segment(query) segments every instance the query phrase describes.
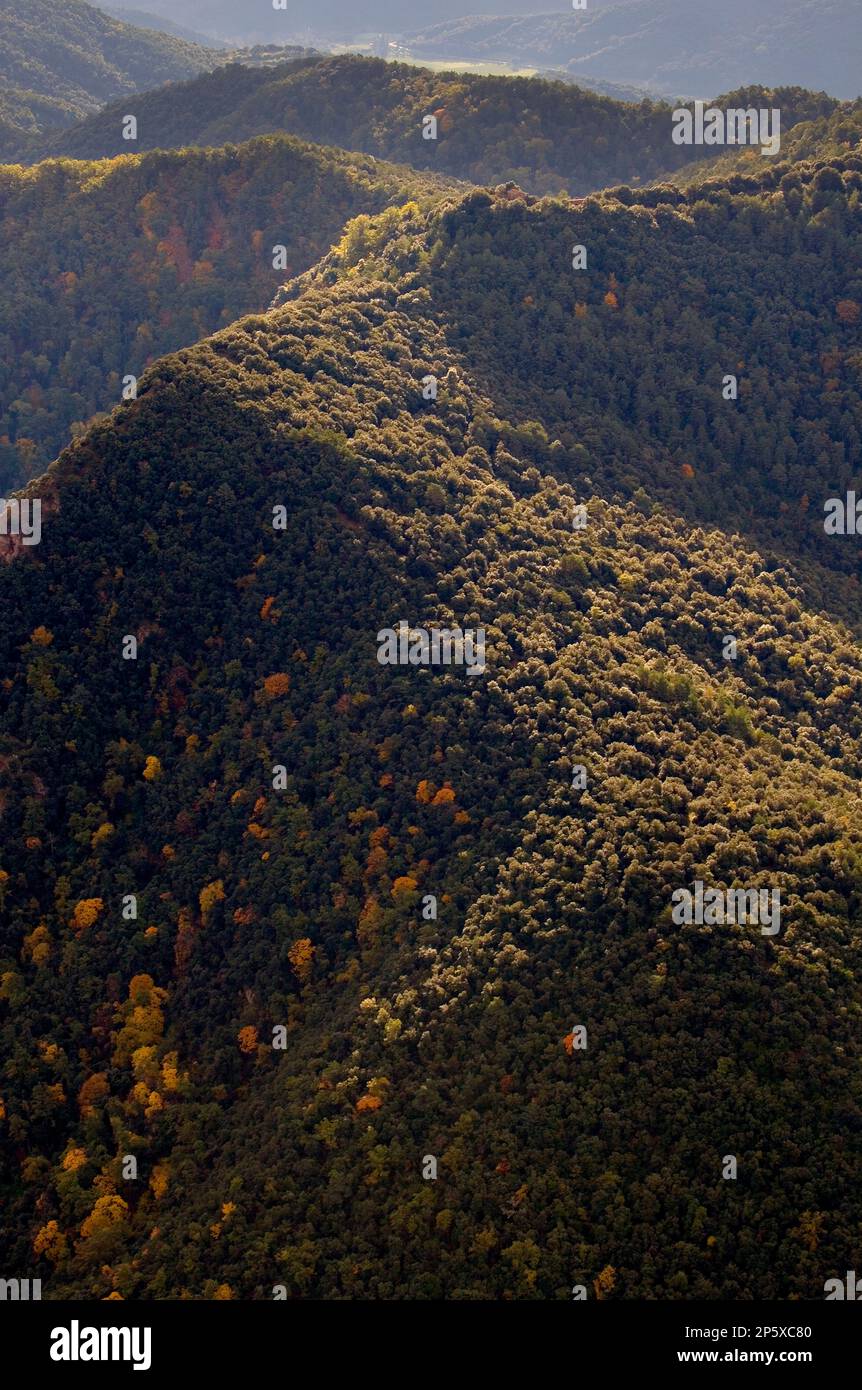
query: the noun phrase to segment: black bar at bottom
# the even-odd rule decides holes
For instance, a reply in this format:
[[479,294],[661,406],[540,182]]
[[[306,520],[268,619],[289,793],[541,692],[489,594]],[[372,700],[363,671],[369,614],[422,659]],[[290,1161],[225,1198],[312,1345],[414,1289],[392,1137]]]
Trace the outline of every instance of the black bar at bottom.
[[801,1368],[819,1376],[846,1371],[856,1362],[860,1333],[860,1314],[840,1302],[722,1303],[610,1301],[566,1304],[430,1303],[200,1302],[0,1303],[0,1329],[5,1365],[62,1380],[124,1374],[160,1378],[180,1374],[213,1374],[219,1382],[253,1374],[268,1379],[275,1369],[285,1376],[309,1378],[308,1357],[319,1359],[321,1372],[330,1377],[342,1357],[347,1375],[376,1371],[401,1380],[414,1374],[424,1383],[463,1372],[473,1362],[486,1381],[498,1356],[508,1380],[518,1369],[548,1370],[548,1355],[563,1355],[571,1377],[589,1368],[589,1374],[696,1373],[703,1367],[756,1367],[765,1372]]

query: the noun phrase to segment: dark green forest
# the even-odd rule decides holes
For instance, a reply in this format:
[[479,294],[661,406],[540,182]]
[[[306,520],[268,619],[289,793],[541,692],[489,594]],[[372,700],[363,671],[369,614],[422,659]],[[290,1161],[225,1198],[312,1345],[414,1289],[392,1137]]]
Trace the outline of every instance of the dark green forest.
[[38,142],[39,136],[49,129],[73,124],[77,114],[75,108],[71,102],[18,87],[10,86],[0,81],[0,156],[5,160],[22,157],[23,153]]
[[[862,100],[837,104],[832,110],[797,121],[782,137],[780,156],[775,162],[775,167],[787,172],[782,166],[812,160],[823,163],[862,151]],[[709,159],[697,161],[674,171],[673,181],[686,185],[716,176],[726,177],[735,172],[752,173],[765,171],[759,151],[749,148],[732,150],[727,147]]]
[[0,71],[3,87],[20,88],[31,94],[68,103],[73,114],[82,115],[123,94],[189,77],[211,66],[218,58],[211,50],[159,32],[138,28],[108,15],[96,7],[76,0],[64,0],[60,6],[49,0],[0,0]]
[[258,46],[246,49],[213,48],[107,14],[101,8],[76,0],[0,0],[0,161],[30,160],[54,130],[67,127],[115,99],[126,105],[130,95],[185,79],[230,61],[264,67],[311,52],[294,44],[273,49]]
[[[860,959],[862,717],[858,540],[823,534],[823,501],[854,485],[860,431],[860,157],[843,154],[676,186],[537,200],[510,181],[354,218],[327,257],[283,289],[279,304],[151,365],[132,400],[86,430],[27,491],[44,502],[41,545],[6,544],[0,575],[0,939],[3,1255],[6,1267],[38,1270],[48,1298],[289,1298],[567,1300],[575,1283],[600,1299],[821,1299],[825,1277],[855,1266],[860,1226]],[[400,621],[486,630],[487,672],[380,666],[376,634]],[[694,881],[781,888],[782,930],[672,923],[671,894]],[[721,1180],[725,1155],[737,1156],[738,1181]],[[587,247],[587,269],[572,269],[573,245]]]
[[[671,106],[662,102],[622,103],[559,81],[438,72],[376,59],[345,55],[298,59],[272,69],[230,64],[186,82],[179,82],[103,110],[44,141],[30,158],[62,155],[86,159],[110,157],[129,151],[122,134],[123,117],[130,111],[138,117],[138,149],[220,144],[278,131],[483,184],[512,180],[533,194],[588,193],[618,182],[646,182],[689,162],[692,149],[671,143]],[[826,116],[843,106],[827,94],[787,88],[748,87],[717,99],[721,107],[779,106],[785,133],[800,121]],[[423,139],[423,117],[437,116],[437,139]]]
[[73,100],[80,110],[92,110],[122,93],[152,87],[202,71],[213,62],[212,50],[163,33],[130,25],[81,0],[65,0],[61,8],[45,0],[0,0],[0,58],[4,80],[43,94]]
[[[388,219],[354,221],[331,256],[280,293],[286,301],[312,283],[332,284],[342,277],[401,277],[405,263],[426,273],[439,311],[482,385],[511,420],[535,420],[548,437],[576,447],[583,477],[627,498],[644,491],[693,519],[736,530],[779,555],[816,555],[809,582],[839,584],[832,602],[855,614],[858,556],[823,532],[823,500],[853,487],[860,450],[862,267],[858,233],[862,156],[850,155],[828,162],[777,163],[761,173],[703,180],[688,190],[665,184],[639,193],[623,186],[587,199],[536,201],[511,184],[470,198],[454,239],[419,225],[417,238],[388,236]],[[572,249],[587,249],[587,269],[572,270]],[[724,399],[723,384],[728,373],[736,379],[737,400]],[[501,206],[508,210],[505,235],[498,233]]]

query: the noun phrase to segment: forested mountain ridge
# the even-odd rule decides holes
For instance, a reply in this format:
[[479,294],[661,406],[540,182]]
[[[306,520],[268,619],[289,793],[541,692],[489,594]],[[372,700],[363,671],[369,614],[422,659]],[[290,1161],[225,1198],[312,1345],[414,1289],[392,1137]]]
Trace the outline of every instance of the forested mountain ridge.
[[[194,79],[139,96],[134,102],[111,106],[45,142],[37,154],[99,159],[127,152],[130,144],[123,137],[123,118],[129,111],[138,118],[137,148],[169,148],[188,145],[217,145],[280,129],[308,140],[351,149],[484,185],[511,178],[533,194],[587,193],[618,182],[645,182],[692,160],[693,149],[672,143],[672,108],[665,103],[624,104],[565,83],[536,78],[485,77],[474,74],[438,72],[377,59],[343,55],[300,59],[272,69],[228,65]],[[797,122],[832,113],[840,104],[826,94],[790,89],[750,88],[716,99],[721,107],[735,106],[743,97],[765,108],[779,106],[784,133]],[[423,138],[424,119],[431,114],[437,118],[437,139]]]
[[269,136],[221,149],[131,154],[101,162],[48,161],[32,168],[0,167],[0,273],[4,282],[0,318],[0,496],[43,469],[94,415],[119,403],[125,383],[158,357],[189,344],[253,310],[266,310],[284,280],[314,264],[340,236],[346,220],[453,187],[453,180],[303,143],[289,136]]
[[[780,156],[775,161],[769,177],[780,180],[788,171],[790,165],[805,161],[816,161],[823,163],[862,151],[862,101],[840,103],[833,109],[799,121],[782,137]],[[710,159],[697,161],[674,171],[673,181],[685,185],[716,178],[728,179],[735,171],[750,175],[763,168],[759,151],[749,148],[726,148]]]
[[72,125],[79,114],[73,103],[17,87],[11,87],[0,80],[0,161],[23,158],[51,129]]
[[567,72],[553,68],[545,68],[531,74],[548,81],[557,81],[580,87],[582,90],[591,91],[618,101],[633,103],[639,103],[645,100],[651,101],[656,99],[656,95],[642,88],[608,82],[600,79],[586,78],[575,81]]
[[[1,934],[4,1262],[41,1272],[44,1297],[341,1298],[567,1299],[581,1282],[591,1298],[815,1298],[833,1271],[852,1267],[860,1219],[859,917],[862,888],[862,651],[841,617],[861,614],[847,539],[822,536],[822,493],[853,474],[839,446],[859,424],[858,316],[836,312],[858,290],[860,167],[854,158],[766,182],[535,203],[513,186],[355,221],[325,263],[288,287],[283,304],[153,365],[134,400],[82,436],[28,492],[46,499],[43,540],[0,569]],[[486,673],[380,665],[377,633],[400,620],[486,630]],[[782,930],[672,923],[671,893],[695,881],[781,887]],[[785,539],[756,475],[757,458],[792,505],[809,542],[798,562],[767,559],[734,529],[738,515],[772,549]],[[752,390],[722,402],[720,368],[734,343]],[[831,614],[809,598],[821,588],[842,587]],[[820,354],[832,354],[838,387],[824,389]],[[572,270],[572,243],[589,247],[588,271]],[[764,352],[792,345],[795,374]],[[725,1155],[738,1157],[739,1182],[721,1181]],[[721,659],[725,634],[737,635],[738,659]],[[138,1178],[123,1178],[123,1155],[137,1157]]]
[[[846,576],[851,589],[835,602],[835,611],[858,615],[856,551],[823,534],[823,490],[841,495],[853,487],[862,441],[862,251],[858,234],[862,155],[849,153],[826,162],[770,163],[757,172],[717,176],[686,189],[664,184],[640,191],[622,186],[585,199],[535,202],[514,185],[467,199],[456,246],[445,255],[431,230],[436,252],[426,272],[443,325],[451,327],[477,376],[507,418],[537,420],[550,437],[579,442],[589,478],[629,497],[640,488],[694,520],[744,532],[777,555],[806,553],[828,569]],[[389,235],[388,222],[359,218],[328,258],[279,292],[278,304],[315,283],[332,284],[342,276],[403,275],[405,266],[426,264],[424,222],[416,223],[416,243]],[[500,206],[512,206],[507,243],[496,236]],[[588,262],[584,270],[572,269],[573,252],[580,245]],[[745,313],[736,300],[736,284],[750,286]],[[726,379],[733,378],[737,400],[725,400]]]
[[[227,50],[220,45],[212,48],[116,18],[93,6],[76,0],[59,6],[51,0],[0,0],[0,161],[39,160],[45,142],[56,129],[66,127],[116,99],[125,107],[130,96],[181,79],[188,78],[227,62],[271,66],[277,54],[263,49]],[[279,62],[310,55],[307,48],[286,46],[277,50]],[[116,153],[129,153],[128,144]]]
[[217,56],[208,49],[162,33],[136,28],[78,0],[66,0],[59,6],[50,0],[0,0],[0,72],[5,83],[70,102],[80,115],[125,94],[199,73],[217,61]]
[[217,53],[166,35],[134,27],[78,0],[65,0],[60,6],[51,0],[0,0],[0,160],[28,158],[52,130],[72,125],[75,121],[122,95],[200,73],[220,60]]

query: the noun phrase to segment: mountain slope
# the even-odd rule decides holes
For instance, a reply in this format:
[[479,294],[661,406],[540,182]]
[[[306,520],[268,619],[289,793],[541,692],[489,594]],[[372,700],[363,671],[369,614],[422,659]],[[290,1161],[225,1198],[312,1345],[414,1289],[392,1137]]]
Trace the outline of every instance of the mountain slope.
[[187,29],[175,23],[168,15],[160,16],[143,9],[100,3],[95,7],[128,24],[139,28],[152,29],[207,48],[218,48],[226,46],[223,41],[206,34]]
[[[586,193],[613,183],[646,181],[691,160],[692,150],[672,143],[672,108],[662,103],[623,104],[557,81],[429,71],[403,64],[347,55],[294,61],[272,70],[230,65],[185,84],[174,85],[110,107],[45,143],[39,153],[101,159],[129,150],[122,135],[123,117],[131,108],[138,119],[138,148],[214,145],[283,129],[301,138],[348,148],[481,184],[513,179],[535,193]],[[780,104],[784,132],[800,121],[833,111],[838,103],[821,92],[749,90],[761,104]],[[437,139],[423,139],[423,124],[427,115],[437,115]]]
[[[539,204],[512,186],[468,199],[452,251],[437,245],[425,276],[439,315],[504,417],[536,420],[549,438],[580,445],[584,471],[627,496],[646,485],[651,495],[696,520],[739,530],[778,555],[805,552],[828,570],[856,575],[856,551],[823,534],[824,489],[842,494],[852,487],[860,448],[862,273],[858,219],[862,156],[849,154],[824,164],[805,163],[693,186],[689,191],[665,184],[642,192],[622,187],[592,198]],[[401,250],[390,268],[388,241],[377,252],[372,234],[361,223],[309,277],[327,285],[349,266],[351,275],[400,274]],[[572,248],[582,245],[589,259],[585,271],[572,270]],[[727,374],[735,377],[737,400],[724,399]],[[836,612],[856,611],[849,594],[836,603]],[[746,286],[747,308],[741,312],[734,286]],[[288,298],[308,282],[302,278],[281,293]],[[508,208],[505,239],[500,236],[501,208]],[[413,253],[419,263],[425,258],[420,240]]]
[[0,162],[21,158],[42,139],[47,131],[74,124],[80,113],[72,102],[50,97],[18,87],[10,86],[0,80]]
[[451,187],[451,181],[275,135],[225,149],[132,155],[98,163],[48,162],[31,169],[0,168],[0,265],[3,287],[0,315],[0,497],[24,478],[40,473],[91,416],[118,403],[126,376],[138,376],[154,358],[191,343],[254,309],[266,309],[283,280],[309,267],[331,247],[348,219]]
[[0,0],[0,77],[10,85],[70,103],[80,115],[127,93],[188,77],[212,66],[215,56],[209,50],[152,30],[138,29],[77,0],[65,0],[60,8],[49,0]]
[[[777,182],[790,171],[792,164],[809,161],[827,163],[832,160],[840,160],[853,153],[858,155],[862,147],[862,100],[841,104],[831,111],[797,123],[783,136],[780,154],[772,171],[772,177]],[[725,180],[735,173],[752,175],[761,163],[758,150],[746,149],[725,149],[711,159],[700,160],[675,171],[673,181],[684,185],[716,178]]]
[[[354,223],[326,263],[290,285],[282,305],[152,366],[138,397],[71,447],[32,490],[47,502],[43,540],[0,569],[2,921],[4,1268],[39,1268],[47,1297],[343,1298],[568,1299],[577,1282],[594,1298],[811,1298],[852,1262],[859,1222],[862,651],[843,619],[860,622],[858,583],[817,519],[824,486],[842,486],[860,413],[858,319],[834,320],[831,300],[858,288],[860,170],[851,159],[839,168],[803,168],[780,190],[758,186],[534,203],[513,187]],[[486,629],[487,672],[379,664],[379,631],[400,621]],[[695,881],[779,889],[784,912],[777,936],[741,925],[674,925],[672,892]],[[787,559],[774,491],[812,485],[806,547]],[[732,344],[749,357],[752,389],[720,417],[720,369]],[[688,354],[690,382],[667,394],[660,348]],[[589,242],[592,269],[579,279],[566,264],[576,236]],[[817,390],[823,351],[838,355],[839,392]],[[788,476],[747,495],[766,459]],[[841,588],[832,616],[806,594]],[[787,458],[768,460],[778,419]],[[721,1180],[727,1154],[739,1160],[739,1181]],[[739,519],[779,556],[734,532]],[[722,659],[725,635],[737,635],[737,660]]]

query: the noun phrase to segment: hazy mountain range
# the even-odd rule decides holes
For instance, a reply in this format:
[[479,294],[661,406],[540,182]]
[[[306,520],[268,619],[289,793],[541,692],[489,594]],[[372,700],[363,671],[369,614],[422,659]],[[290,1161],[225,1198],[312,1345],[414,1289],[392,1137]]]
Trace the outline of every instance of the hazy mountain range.
[[[252,0],[248,5],[237,5],[234,0],[148,0],[144,8],[155,15],[162,15],[192,30],[238,43],[297,41],[309,32],[339,41],[370,30],[401,34],[417,28],[417,9],[405,0],[363,0],[361,7],[344,0],[322,0],[318,5],[310,0],[290,0],[284,10],[274,10],[272,0]],[[484,12],[491,14],[540,14],[547,10],[547,0],[504,0],[488,5]],[[434,7],[435,18],[440,21],[460,18],[464,11],[464,0],[438,0]],[[633,3],[637,0],[591,0],[592,8],[597,11],[616,5]],[[122,0],[113,0],[114,8],[126,8]],[[477,9],[470,5],[474,13],[483,13],[481,6]]]
[[444,21],[406,35],[406,43],[417,58],[475,61],[499,59],[563,68],[575,77],[592,75],[673,94],[709,96],[756,82],[771,86],[798,85],[852,99],[862,94],[862,47],[857,0],[758,0],[724,0],[719,4],[692,4],[690,0],[631,0],[627,3],[565,13],[476,15]]
[[187,29],[176,23],[167,15],[159,15],[147,10],[119,4],[100,3],[97,7],[112,16],[120,19],[124,22],[140,28],[153,29],[201,46],[216,48],[226,46],[225,42],[214,35],[201,33]]
[[591,0],[583,12],[562,4],[554,11],[546,3],[506,3],[475,9],[465,17],[463,0],[438,0],[431,24],[418,22],[416,7],[405,0],[371,0],[358,9],[344,0],[291,0],[287,11],[274,11],[269,0],[238,8],[233,0],[155,0],[147,7],[191,29],[237,42],[343,42],[374,29],[400,38],[417,58],[463,61],[498,60],[518,66],[536,65],[675,95],[709,96],[755,83],[771,86],[800,85],[848,99],[860,95],[859,0],[724,0],[719,4],[694,3],[690,0]]

